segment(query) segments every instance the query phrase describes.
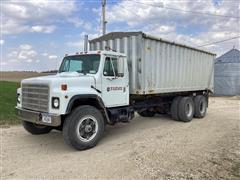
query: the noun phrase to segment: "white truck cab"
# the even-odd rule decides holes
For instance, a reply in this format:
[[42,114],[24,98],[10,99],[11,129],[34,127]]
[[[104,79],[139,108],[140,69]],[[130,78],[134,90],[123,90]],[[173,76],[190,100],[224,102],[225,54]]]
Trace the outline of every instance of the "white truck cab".
[[[129,76],[126,56],[124,54],[111,51],[91,51],[73,55],[66,55],[63,60],[58,73],[55,75],[24,79],[21,83],[21,88],[17,89],[18,99],[16,108],[18,116],[23,120],[24,128],[34,134],[41,134],[42,132],[47,132],[54,127],[62,126],[63,117],[71,113],[71,111],[80,105],[93,105],[99,107],[101,111],[105,111],[102,115],[104,119],[103,125],[107,122],[111,124],[106,111],[106,108],[111,108],[125,106],[129,106]],[[86,119],[90,122],[91,115]],[[89,124],[88,128],[93,129]],[[81,150],[84,147],[80,147]]]

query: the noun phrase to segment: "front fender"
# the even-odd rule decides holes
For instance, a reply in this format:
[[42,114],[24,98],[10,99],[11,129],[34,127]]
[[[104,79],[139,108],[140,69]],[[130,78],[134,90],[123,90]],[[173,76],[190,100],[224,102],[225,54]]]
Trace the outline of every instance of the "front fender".
[[96,106],[97,104],[97,108],[101,108],[100,109],[103,113],[104,116],[106,120],[109,124],[112,124],[110,120],[105,106],[102,100],[98,95],[94,94],[81,94],[77,95],[74,95],[70,100],[68,104],[66,109],[66,113],[64,114],[69,114],[71,112],[75,105],[77,101],[81,103],[80,104]]

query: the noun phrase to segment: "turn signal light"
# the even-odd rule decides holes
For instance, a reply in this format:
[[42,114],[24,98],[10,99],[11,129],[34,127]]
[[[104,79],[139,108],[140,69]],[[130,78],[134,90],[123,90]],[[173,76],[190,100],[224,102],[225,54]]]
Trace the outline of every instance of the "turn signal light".
[[62,84],[61,86],[61,90],[66,91],[67,89],[67,84]]

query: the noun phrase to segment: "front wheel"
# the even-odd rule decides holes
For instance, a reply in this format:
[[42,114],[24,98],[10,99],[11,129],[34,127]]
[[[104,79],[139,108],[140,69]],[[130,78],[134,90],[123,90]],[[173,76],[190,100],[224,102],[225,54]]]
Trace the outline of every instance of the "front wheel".
[[78,150],[82,150],[91,148],[95,146],[99,141],[103,135],[105,127],[104,119],[102,114],[99,110],[92,106],[86,105],[85,105],[75,108],[72,113],[66,118],[63,127],[63,136],[66,143]]
[[22,123],[25,130],[34,135],[46,134],[50,132],[52,129],[52,127],[46,126],[45,125],[41,125],[25,121],[22,122]]

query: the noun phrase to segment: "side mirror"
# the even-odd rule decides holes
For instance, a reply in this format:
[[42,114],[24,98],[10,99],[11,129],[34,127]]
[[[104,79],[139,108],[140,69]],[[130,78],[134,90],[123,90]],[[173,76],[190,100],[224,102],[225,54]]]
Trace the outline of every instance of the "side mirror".
[[124,75],[124,57],[119,57],[118,62],[118,67],[117,65],[118,69],[118,77],[123,77]]

